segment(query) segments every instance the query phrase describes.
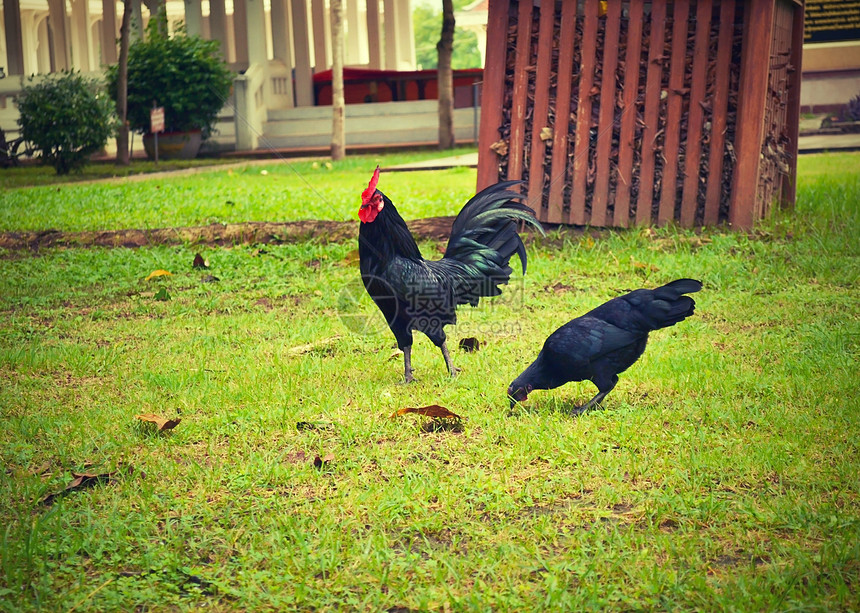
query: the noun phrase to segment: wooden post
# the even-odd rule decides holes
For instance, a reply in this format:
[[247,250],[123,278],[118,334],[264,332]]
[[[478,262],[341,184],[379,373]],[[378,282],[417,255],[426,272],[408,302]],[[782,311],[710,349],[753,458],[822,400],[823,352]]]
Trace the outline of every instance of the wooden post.
[[704,115],[702,106],[705,101],[706,88],[708,51],[710,34],[710,23],[712,8],[712,0],[699,0],[696,13],[696,26],[694,44],[692,77],[689,106],[689,117],[687,139],[687,152],[685,161],[680,220],[680,226],[689,227],[694,224],[696,211],[698,207],[699,176],[701,152],[701,139]]
[[714,86],[713,107],[713,120],[711,130],[711,140],[709,152],[709,171],[707,180],[705,210],[703,222],[707,225],[715,225],[719,219],[724,150],[725,146],[726,115],[728,103],[729,89],[730,65],[733,45],[735,4],[734,0],[722,0],[720,8],[718,42],[716,64],[716,81]]
[[522,178],[523,157],[525,141],[524,137],[529,75],[526,69],[529,63],[531,47],[531,36],[533,3],[528,0],[519,3],[518,12],[516,53],[513,83],[512,101],[510,114],[511,120],[508,159],[507,180],[518,180]]
[[652,6],[650,40],[646,78],[644,112],[644,123],[641,147],[640,182],[636,211],[636,224],[649,224],[652,216],[653,193],[655,166],[655,151],[660,102],[663,65],[663,52],[666,14],[666,0],[654,0]]
[[591,224],[597,226],[605,226],[607,222],[607,209],[609,194],[609,184],[611,172],[610,163],[610,154],[614,128],[616,97],[615,98],[616,84],[615,74],[618,62],[618,50],[621,16],[621,1],[611,1],[608,5],[605,24],[605,41],[604,45],[599,115],[597,130],[596,161],[596,179],[592,203]]
[[530,163],[528,193],[528,205],[540,213],[544,184],[544,162],[546,144],[541,134],[547,122],[549,102],[549,90],[554,28],[555,2],[542,2],[540,9],[537,64],[537,71],[535,83],[535,97],[532,126],[532,137],[530,145]]
[[618,184],[616,190],[614,213],[614,225],[626,228],[629,221],[630,195],[633,176],[634,151],[642,144],[636,141],[637,99],[638,95],[644,3],[640,2],[632,2],[630,8],[624,75],[622,116],[619,143]]
[[569,143],[568,132],[570,115],[569,111],[572,88],[576,14],[577,4],[576,0],[565,0],[562,5],[560,28],[558,76],[556,100],[556,114],[553,135],[553,149],[551,161],[549,203],[546,221],[550,223],[562,223],[567,221],[564,217],[564,189],[566,180]]
[[596,62],[596,48],[599,2],[586,2],[585,6],[582,48],[582,62],[579,83],[579,91],[576,115],[576,125],[573,164],[572,189],[570,208],[570,223],[577,225],[585,225],[586,181],[590,152],[592,92]]
[[489,0],[487,35],[487,48],[486,61],[483,74],[482,103],[479,137],[479,155],[476,192],[499,181],[498,166],[498,153],[488,148],[500,138],[499,128],[502,121],[501,101],[504,95],[505,57],[509,4],[508,0]]
[[758,194],[761,152],[768,80],[769,57],[772,39],[774,0],[748,0],[745,7],[744,32],[738,100],[737,127],[734,146],[737,157],[732,184],[732,196],[729,213],[729,223],[736,229],[751,229],[755,221],[756,199]]
[[675,206],[677,198],[678,159],[680,140],[680,125],[683,108],[683,92],[686,60],[689,2],[674,2],[673,11],[673,22],[671,44],[672,48],[669,69],[669,80],[664,151],[665,164],[663,170],[657,221],[658,225],[664,225],[674,219]]

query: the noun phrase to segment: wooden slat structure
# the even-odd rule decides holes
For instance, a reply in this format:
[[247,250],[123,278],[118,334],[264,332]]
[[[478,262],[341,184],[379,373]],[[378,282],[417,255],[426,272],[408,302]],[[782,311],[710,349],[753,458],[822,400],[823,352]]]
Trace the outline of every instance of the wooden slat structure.
[[677,223],[685,227],[726,223],[748,229],[776,203],[794,203],[804,3],[793,0],[490,0],[487,49],[479,147],[478,189],[504,179],[525,179],[529,201],[543,222],[599,226]]

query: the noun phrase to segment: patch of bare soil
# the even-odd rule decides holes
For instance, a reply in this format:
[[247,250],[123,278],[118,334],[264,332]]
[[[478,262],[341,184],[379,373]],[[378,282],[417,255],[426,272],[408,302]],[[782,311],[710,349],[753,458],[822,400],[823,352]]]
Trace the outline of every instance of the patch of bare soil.
[[[152,229],[147,230],[135,229],[104,231],[66,232],[54,230],[0,233],[0,248],[11,250],[36,250],[49,247],[127,247],[132,248],[157,245],[186,244],[219,245],[296,242],[323,238],[327,242],[338,242],[357,238],[359,224],[353,221],[342,222],[309,220],[283,223],[253,222],[226,224],[212,224],[205,226]],[[415,236],[422,239],[443,239],[448,237],[454,218],[449,216],[412,220],[408,222],[410,229]]]

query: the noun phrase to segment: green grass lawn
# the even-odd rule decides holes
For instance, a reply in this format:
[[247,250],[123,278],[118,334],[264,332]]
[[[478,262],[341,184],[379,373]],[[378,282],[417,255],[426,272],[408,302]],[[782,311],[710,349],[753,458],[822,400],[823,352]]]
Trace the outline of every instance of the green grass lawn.
[[[354,243],[313,242],[264,246],[59,249],[0,252],[0,450],[5,468],[0,479],[0,610],[435,610],[441,611],[662,610],[857,610],[860,606],[860,497],[858,371],[860,344],[860,154],[803,156],[797,210],[778,214],[749,235],[714,229],[697,234],[670,228],[608,232],[598,239],[560,232],[529,242],[529,274],[514,279],[503,297],[460,312],[460,326],[448,328],[450,344],[474,335],[483,342],[478,353],[452,352],[462,375],[450,381],[438,350],[420,334],[412,356],[418,382],[405,387],[393,337],[359,283]],[[278,165],[129,184],[65,185],[4,191],[2,230],[156,227],[226,221],[353,218],[376,157],[351,158],[342,166]],[[653,335],[643,358],[624,374],[600,411],[573,418],[569,409],[594,395],[590,382],[532,394],[525,404],[510,412],[504,391],[557,326],[627,289],[650,287],[684,276],[703,280],[694,317]],[[456,213],[474,187],[474,170],[384,174],[380,186],[409,218]],[[465,417],[462,430],[423,431],[424,417],[390,415],[400,408],[440,404]],[[113,473],[112,479],[41,502],[71,482],[72,472]],[[183,419],[171,433],[157,434],[137,424],[142,412]],[[210,269],[191,268],[197,250],[210,262]],[[438,258],[438,243],[424,242],[423,253]],[[157,268],[174,274],[145,280]],[[334,456],[317,468],[314,457]]]
[[[44,184],[38,187],[16,187],[21,180],[47,182],[55,179],[43,167],[0,171],[0,186],[9,186],[2,192],[3,204],[0,208],[0,232],[9,231],[54,229],[68,231],[174,227],[250,221],[278,222],[312,219],[340,220],[355,219],[361,191],[365,188],[376,165],[385,166],[437,157],[439,151],[421,151],[410,153],[351,156],[340,162],[275,160],[225,170],[214,168],[210,171],[175,177],[138,178],[134,182],[119,180],[84,183]],[[475,169],[456,168],[446,171],[384,173],[387,192],[404,204],[403,213],[407,218],[456,214],[475,190]],[[457,149],[458,154],[475,149]],[[22,171],[24,175],[6,174]]]

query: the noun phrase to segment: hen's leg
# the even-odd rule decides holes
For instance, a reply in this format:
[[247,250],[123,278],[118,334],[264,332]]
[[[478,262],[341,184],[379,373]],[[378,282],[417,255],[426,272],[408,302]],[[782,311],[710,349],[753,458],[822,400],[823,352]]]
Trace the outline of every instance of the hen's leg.
[[454,367],[450,354],[448,350],[446,341],[443,341],[440,347],[443,356],[449,373],[451,377],[456,377],[461,369]]
[[577,409],[577,413],[583,413],[592,409],[601,403],[605,397],[616,385],[618,381],[617,375],[612,375],[611,378],[604,378],[593,381],[598,388],[599,392],[587,403],[581,408]]
[[414,379],[413,374],[413,370],[411,364],[411,346],[407,346],[403,348],[404,356],[404,383],[406,384],[411,383]]

